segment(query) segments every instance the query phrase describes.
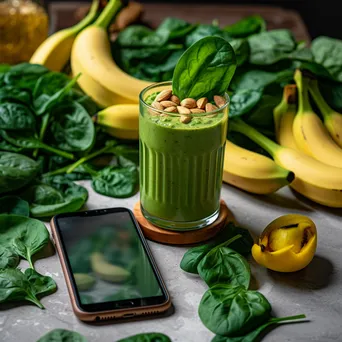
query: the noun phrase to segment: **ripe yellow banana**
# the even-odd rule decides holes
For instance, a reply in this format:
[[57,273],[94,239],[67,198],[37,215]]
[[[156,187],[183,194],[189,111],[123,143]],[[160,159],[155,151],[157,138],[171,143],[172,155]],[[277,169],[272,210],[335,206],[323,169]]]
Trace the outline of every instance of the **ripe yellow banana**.
[[301,70],[296,70],[294,78],[297,85],[299,97],[299,108],[293,124],[293,132],[297,146],[302,151],[316,159],[326,164],[342,168],[342,149],[333,141],[324,125],[318,116],[313,111],[308,98],[308,87],[309,79],[302,76]]
[[152,83],[140,80],[129,75],[120,69],[114,61],[111,53],[110,44],[106,29],[110,21],[121,5],[120,0],[111,0],[107,5],[95,23],[85,29],[78,35],[72,48],[71,58],[73,65],[73,59],[77,60],[87,72],[90,77],[107,89],[112,92],[133,101],[138,102],[139,94],[143,89]]
[[270,194],[287,185],[294,179],[294,175],[291,171],[286,170],[279,166],[271,159],[259,154],[240,147],[227,140],[225,148],[224,164],[223,177],[223,181],[246,191],[257,194]]
[[[296,92],[296,85],[289,85],[284,88],[284,94],[282,102],[275,108],[274,113],[275,122],[278,124],[277,133],[277,140],[281,146],[289,148],[294,150],[298,150],[294,137],[292,128],[295,116],[295,105],[290,101],[293,99]],[[297,172],[296,177],[290,186],[292,188],[302,195],[320,204],[332,207],[342,207],[342,191],[326,188],[308,183],[306,178],[300,178]],[[310,174],[306,175],[309,179]]]
[[309,91],[313,98],[320,111],[323,116],[325,126],[329,132],[334,141],[338,145],[342,148],[342,114],[335,111],[327,104],[320,92],[318,85],[317,80],[310,80],[309,85]]
[[107,132],[111,135],[118,138],[125,139],[130,139],[135,140],[139,139],[139,104],[120,104],[118,105],[114,105],[103,110],[97,113],[93,118],[96,123],[104,127]]
[[[336,167],[325,164],[311,157],[300,151],[295,150],[291,148],[283,147],[272,141],[238,118],[230,121],[230,129],[241,133],[247,136],[266,150],[273,158],[278,165],[295,173],[295,180],[291,184],[296,184],[296,180],[299,179],[308,184],[321,188],[341,193],[342,191],[342,174],[341,169]],[[336,203],[336,207],[342,207],[342,203]]]
[[70,59],[71,52],[72,46],[76,37],[78,33],[91,23],[96,18],[99,5],[99,0],[93,0],[90,10],[88,14],[84,19],[74,26],[60,31],[53,34],[44,41],[37,49],[31,58],[29,63],[39,64],[43,65],[50,69],[54,71],[61,71]]
[[71,65],[72,71],[74,75],[81,73],[81,77],[78,79],[78,83],[82,90],[90,97],[101,107],[105,108],[117,104],[127,104],[138,103],[138,98],[136,102],[123,97],[110,91],[104,87],[87,74],[87,72],[78,61],[76,58],[71,60]]

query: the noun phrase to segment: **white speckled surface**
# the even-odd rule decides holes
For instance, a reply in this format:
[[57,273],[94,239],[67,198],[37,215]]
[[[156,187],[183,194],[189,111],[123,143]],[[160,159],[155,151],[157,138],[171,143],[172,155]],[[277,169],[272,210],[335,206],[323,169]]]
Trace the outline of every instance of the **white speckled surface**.
[[[222,192],[222,196],[241,225],[249,229],[254,234],[259,234],[268,223],[279,216],[288,213],[300,213],[311,217],[318,227],[318,248],[315,258],[307,268],[299,272],[291,274],[283,274],[272,272],[255,265],[251,260],[254,283],[254,288],[258,288],[270,301],[276,315],[281,316],[305,313],[310,322],[298,324],[286,324],[271,331],[262,341],[269,342],[317,342],[342,341],[342,210],[325,208],[295,196],[287,187],[273,195],[266,197],[257,197],[240,191],[224,184]],[[36,268],[40,273],[52,276],[56,281],[59,287],[56,293],[42,299],[46,311],[30,305],[6,309],[0,308],[0,341],[13,342],[33,342],[50,330],[60,328],[75,330],[86,336],[90,342],[114,342],[121,338],[137,333],[154,331],[166,333],[174,342],[209,342],[213,335],[201,322],[197,314],[198,304],[207,287],[198,277],[186,274],[178,267],[186,248],[161,245],[150,242],[151,248],[171,295],[175,310],[174,314],[164,318],[98,326],[84,324],[75,317],[72,311],[64,279],[57,255],[36,261]],[[132,209],[139,195],[124,200],[108,198],[94,193],[86,182],[81,182],[88,188],[90,196],[87,205],[87,209],[122,206]],[[23,262],[20,266],[26,269],[27,265]]]

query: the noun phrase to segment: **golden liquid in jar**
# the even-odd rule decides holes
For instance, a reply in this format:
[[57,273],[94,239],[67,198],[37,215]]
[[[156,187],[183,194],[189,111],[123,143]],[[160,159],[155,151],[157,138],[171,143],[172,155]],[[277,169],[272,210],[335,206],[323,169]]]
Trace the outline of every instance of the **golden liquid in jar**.
[[48,17],[44,9],[38,4],[31,1],[23,0],[6,0],[4,1],[0,1],[0,63],[16,64],[22,62],[28,61],[37,48],[48,36]]

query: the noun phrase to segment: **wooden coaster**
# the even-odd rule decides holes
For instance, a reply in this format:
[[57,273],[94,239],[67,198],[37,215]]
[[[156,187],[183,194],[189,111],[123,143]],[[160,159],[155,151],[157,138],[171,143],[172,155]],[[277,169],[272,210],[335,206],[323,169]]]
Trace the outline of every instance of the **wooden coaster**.
[[219,216],[215,222],[208,226],[204,228],[196,230],[190,231],[184,231],[180,232],[163,229],[153,225],[143,216],[140,205],[140,201],[135,204],[133,212],[146,238],[153,241],[162,243],[166,244],[177,245],[183,245],[194,244],[205,241],[213,237],[224,227],[226,222],[234,221],[233,215],[223,200],[220,200],[220,212]]

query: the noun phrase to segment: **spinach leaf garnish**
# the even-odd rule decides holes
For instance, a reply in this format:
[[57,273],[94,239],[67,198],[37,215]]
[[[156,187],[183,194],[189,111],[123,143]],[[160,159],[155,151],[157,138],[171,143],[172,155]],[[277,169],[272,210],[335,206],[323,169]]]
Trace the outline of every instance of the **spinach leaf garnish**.
[[173,93],[181,99],[188,98],[196,98],[207,97],[211,100],[214,95],[221,95],[225,93],[234,74],[236,67],[236,57],[233,49],[227,41],[219,37],[211,36],[199,40],[186,50],[179,60],[174,71],[172,89],[173,87]]

